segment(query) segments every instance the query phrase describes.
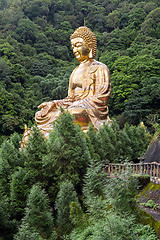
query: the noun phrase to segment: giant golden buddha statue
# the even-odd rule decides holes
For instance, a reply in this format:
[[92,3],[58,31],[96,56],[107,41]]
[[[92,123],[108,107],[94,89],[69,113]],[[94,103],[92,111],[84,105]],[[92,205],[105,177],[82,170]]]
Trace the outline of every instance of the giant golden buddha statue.
[[[41,110],[35,114],[35,120],[38,126],[38,127],[45,136],[48,137],[50,132],[53,128],[53,123],[58,117],[61,112],[60,110],[60,106],[64,109],[68,110],[74,117],[74,122],[79,123],[83,131],[87,130],[89,123],[92,123],[97,130],[104,122],[109,124],[110,120],[108,114],[108,103],[111,91],[110,76],[108,67],[104,64],[95,60],[94,59],[96,53],[97,43],[95,34],[91,30],[85,26],[78,28],[70,37],[72,49],[75,56],[80,63],[78,67],[74,69],[71,75],[69,83],[68,95],[65,99],[61,100],[56,100],[42,103],[37,107]],[[26,136],[28,131],[26,129]]]
[[75,56],[80,63],[78,67],[72,72],[69,83],[68,95],[65,99],[61,100],[56,100],[42,103],[37,108],[42,109],[35,114],[35,120],[38,126],[47,138],[53,127],[53,122],[56,120],[60,113],[60,106],[63,108],[68,110],[74,117],[74,122],[80,124],[82,130],[86,130],[89,124],[92,123],[97,130],[104,122],[109,124],[110,120],[108,114],[108,103],[110,95],[111,89],[109,69],[106,65],[95,60],[94,59],[96,52],[97,43],[95,34],[91,30],[85,26],[78,28],[70,37],[72,49]]

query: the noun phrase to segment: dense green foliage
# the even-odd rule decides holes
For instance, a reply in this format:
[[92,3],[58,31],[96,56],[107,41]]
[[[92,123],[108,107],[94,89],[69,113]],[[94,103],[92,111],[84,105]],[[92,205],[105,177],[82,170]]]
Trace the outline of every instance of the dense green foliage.
[[[85,204],[87,208],[87,214],[85,220],[82,225],[81,221],[77,225],[72,231],[69,236],[70,240],[74,239],[79,240],[90,240],[103,239],[116,240],[114,239],[123,240],[132,240],[137,239],[142,240],[146,238],[148,240],[156,240],[157,238],[154,233],[149,226],[144,226],[138,223],[136,219],[138,217],[136,208],[136,214],[134,210],[135,206],[135,201],[133,197],[136,192],[137,184],[133,179],[130,174],[125,175],[128,177],[121,176],[119,179],[108,180],[106,185],[105,177],[101,174],[97,174],[97,184],[101,185],[101,190],[103,190],[102,195],[95,194],[90,187],[89,181],[92,180],[95,175],[95,171],[90,171],[90,168],[88,168],[88,176],[85,180],[84,191],[85,200]],[[77,221],[82,218],[80,213]]]
[[58,191],[57,198],[55,203],[55,207],[57,210],[57,218],[58,232],[62,235],[67,233],[70,232],[73,226],[70,218],[70,205],[74,203],[74,204],[78,205],[79,203],[78,199],[77,194],[72,183],[68,181],[63,181],[60,187],[59,193]]
[[121,121],[129,121],[136,125],[141,121],[147,122],[148,115],[157,114],[159,120],[160,90],[159,84],[160,62],[159,58],[160,18],[160,8],[158,0],[146,0],[141,2],[134,0],[125,1],[111,0],[98,0],[94,1],[72,0],[63,1],[49,0],[16,0],[12,1],[8,0],[0,0],[0,98],[1,102],[0,111],[0,135],[9,135],[15,131],[23,132],[25,122],[30,126],[33,123],[34,115],[36,108],[41,102],[56,99],[63,99],[67,94],[69,76],[77,64],[73,56],[70,44],[69,37],[77,27],[82,26],[85,18],[85,24],[93,30],[96,34],[98,42],[97,59],[108,65],[111,72],[112,92],[110,103],[110,115],[121,115],[125,110],[125,115],[121,116]]
[[48,239],[51,237],[52,240],[56,239],[56,236],[55,231],[53,234],[53,219],[49,205],[49,202],[48,197],[44,190],[42,190],[40,186],[34,184],[30,191],[30,193],[28,197],[27,205],[25,209],[25,214],[18,232],[14,239],[18,239],[16,240],[23,239],[30,239],[32,236],[32,239]]
[[122,130],[114,119],[111,124],[111,126],[105,125],[101,128],[98,132],[91,127],[88,131],[87,134],[89,137],[95,153],[98,155],[101,160],[106,160],[109,162],[119,162],[127,160],[136,162],[138,159],[143,153],[144,149],[146,149],[150,141],[151,137],[146,128],[139,125],[137,127],[132,125],[131,126],[127,123],[125,124],[123,129]]
[[121,130],[114,119],[111,126],[105,125],[97,132],[91,127],[87,134],[83,133],[78,126],[73,123],[72,116],[67,112],[62,111],[61,115],[57,121],[47,141],[35,126],[26,147],[19,151],[19,136],[17,133],[12,135],[9,139],[4,141],[0,148],[0,202],[1,240],[16,239],[51,240],[64,239],[85,240],[106,238],[111,240],[118,239],[136,239],[143,240],[147,235],[149,240],[156,240],[156,237],[151,228],[142,226],[138,221],[136,205],[134,198],[137,188],[137,183],[133,177],[129,174],[125,173],[125,178],[122,176],[113,180],[109,180],[104,172],[103,165],[107,162],[127,160],[136,160],[146,150],[147,144],[150,140],[150,136],[145,127],[125,125]]
[[[139,157],[144,153],[150,140],[150,136],[145,127],[138,125],[142,121],[159,131],[159,125],[160,87],[159,83],[160,63],[159,57],[160,19],[160,6],[158,0],[145,0],[141,2],[137,0],[122,1],[116,0],[59,0],[0,0],[0,142],[0,240],[16,239],[51,240],[63,239],[76,240],[96,240],[100,239],[117,240],[153,240],[157,239],[152,229],[148,226],[142,226],[137,220],[137,215],[135,211],[136,204],[133,198],[137,185],[131,176],[114,180],[107,180],[103,170],[102,160],[108,162],[138,161]],[[68,84],[70,75],[77,64],[71,49],[69,38],[76,28],[84,24],[84,19],[86,24],[97,36],[98,46],[96,59],[106,64],[111,71],[112,91],[110,102],[110,114],[116,118],[117,122],[113,120],[110,128],[106,125],[96,132],[91,126],[87,134],[82,133],[79,127],[73,124],[71,116],[67,113],[63,113],[57,122],[48,140],[44,139],[39,130],[35,127],[26,148],[19,151],[20,133],[24,132],[24,124],[33,125],[36,108],[41,102],[64,98],[67,94]],[[130,126],[129,123],[135,124],[139,126]]]

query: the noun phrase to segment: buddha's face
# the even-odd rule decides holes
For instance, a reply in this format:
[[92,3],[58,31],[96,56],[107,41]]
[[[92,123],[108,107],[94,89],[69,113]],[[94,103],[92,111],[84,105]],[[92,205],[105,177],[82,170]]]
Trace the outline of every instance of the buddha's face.
[[83,38],[75,38],[71,40],[71,47],[72,45],[73,52],[75,56],[79,62],[83,62],[85,60],[89,59],[89,57],[90,49],[86,43]]

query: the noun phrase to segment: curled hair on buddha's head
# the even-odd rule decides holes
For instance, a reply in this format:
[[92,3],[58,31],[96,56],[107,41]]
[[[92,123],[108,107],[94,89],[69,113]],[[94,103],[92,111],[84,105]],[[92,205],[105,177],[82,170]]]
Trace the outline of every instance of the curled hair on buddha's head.
[[70,41],[71,40],[75,38],[82,38],[85,42],[87,45],[92,44],[92,54],[93,58],[95,57],[96,53],[97,46],[97,42],[95,34],[87,27],[86,26],[82,26],[77,29],[75,31],[70,37]]

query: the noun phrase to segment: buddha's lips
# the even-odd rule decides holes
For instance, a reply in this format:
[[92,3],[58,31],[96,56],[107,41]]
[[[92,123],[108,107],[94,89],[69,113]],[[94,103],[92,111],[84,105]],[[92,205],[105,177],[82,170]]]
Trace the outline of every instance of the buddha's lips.
[[76,57],[81,55],[78,53],[80,52],[77,52],[73,54],[76,56]]

